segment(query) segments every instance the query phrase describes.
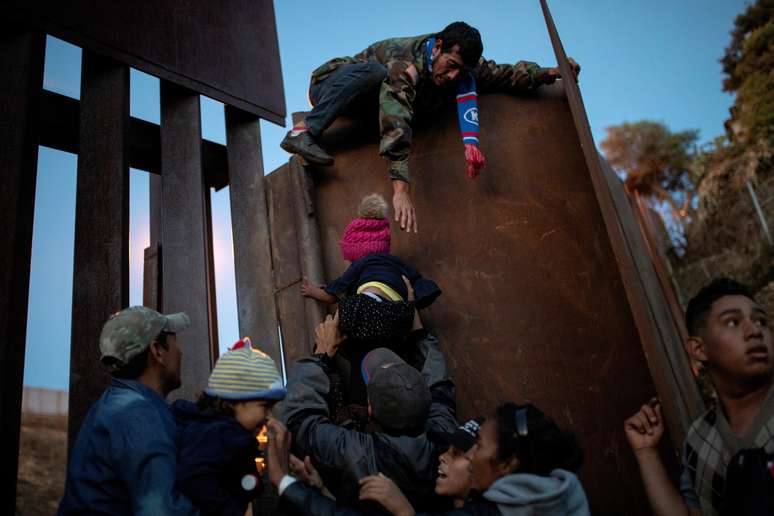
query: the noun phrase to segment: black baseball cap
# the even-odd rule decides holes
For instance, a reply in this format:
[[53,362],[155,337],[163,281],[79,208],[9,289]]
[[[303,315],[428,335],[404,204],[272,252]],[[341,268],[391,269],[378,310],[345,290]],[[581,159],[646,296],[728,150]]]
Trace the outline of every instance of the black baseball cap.
[[376,348],[366,355],[361,364],[361,372],[367,387],[367,393],[373,416],[383,427],[395,430],[403,430],[423,428],[428,416],[431,403],[430,391],[421,373],[401,359],[398,355],[386,348]]
[[468,421],[456,428],[453,432],[445,433],[440,436],[448,445],[453,446],[459,450],[466,452],[471,449],[476,442],[480,427],[484,420],[482,416]]

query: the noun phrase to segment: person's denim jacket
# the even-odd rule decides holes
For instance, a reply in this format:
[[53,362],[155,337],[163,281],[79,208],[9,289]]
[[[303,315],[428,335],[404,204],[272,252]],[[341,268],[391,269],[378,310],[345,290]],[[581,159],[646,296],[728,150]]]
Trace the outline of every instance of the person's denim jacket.
[[198,515],[199,511],[174,487],[177,458],[176,439],[177,428],[168,404],[158,393],[136,381],[113,379],[111,384],[89,411],[81,427],[70,455],[65,491],[58,510],[59,515],[79,514],[144,515]]

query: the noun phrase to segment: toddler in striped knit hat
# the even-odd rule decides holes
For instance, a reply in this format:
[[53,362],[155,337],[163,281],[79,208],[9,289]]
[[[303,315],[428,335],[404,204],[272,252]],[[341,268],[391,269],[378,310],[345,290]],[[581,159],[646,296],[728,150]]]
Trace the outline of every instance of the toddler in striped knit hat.
[[180,400],[173,403],[172,408],[179,430],[177,481],[181,490],[201,511],[202,515],[244,515],[250,502],[261,494],[260,450],[257,435],[270,416],[272,407],[285,397],[286,391],[278,370],[272,358],[252,346],[249,338],[245,337],[219,358],[212,371],[206,388],[196,403]]
[[[390,225],[387,202],[381,195],[374,193],[363,198],[359,206],[358,215],[346,228],[340,242],[342,257],[351,263],[343,274],[322,288],[303,283],[301,294],[327,304],[339,303],[339,327],[346,338],[386,345],[406,335],[411,329],[415,307],[421,309],[431,304],[441,293],[436,283],[423,277],[414,269],[396,256],[390,254]],[[411,285],[415,295],[415,301],[408,300],[408,289],[404,281],[404,276]]]

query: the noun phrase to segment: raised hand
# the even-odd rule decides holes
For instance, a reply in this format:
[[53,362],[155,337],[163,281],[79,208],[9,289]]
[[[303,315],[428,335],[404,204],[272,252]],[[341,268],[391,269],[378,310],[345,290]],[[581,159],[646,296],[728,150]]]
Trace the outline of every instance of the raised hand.
[[282,478],[290,473],[289,459],[290,455],[291,435],[280,421],[270,417],[266,425],[268,429],[268,434],[269,438],[268,447],[267,467],[269,479],[275,486],[279,486]]
[[637,453],[643,450],[652,449],[658,445],[663,435],[664,429],[660,403],[656,398],[652,398],[647,404],[643,405],[639,411],[624,422],[624,429],[626,437],[633,451]]
[[315,337],[316,353],[324,353],[331,357],[335,356],[340,345],[344,339],[339,328],[339,314],[337,310],[334,316],[327,315],[324,321],[317,326],[315,330]]
[[371,500],[379,503],[392,514],[398,516],[413,516],[415,513],[414,509],[401,491],[392,480],[380,473],[378,475],[366,476],[359,481],[361,487],[359,497],[362,500]]

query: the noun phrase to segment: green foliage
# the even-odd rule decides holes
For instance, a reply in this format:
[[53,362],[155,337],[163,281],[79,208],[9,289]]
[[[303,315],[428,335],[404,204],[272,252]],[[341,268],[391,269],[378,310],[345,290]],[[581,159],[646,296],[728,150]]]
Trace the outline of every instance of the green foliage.
[[753,144],[760,143],[770,146],[774,143],[774,0],[758,0],[735,19],[735,27],[731,33],[732,39],[721,61],[726,78],[723,83],[724,90],[737,94],[735,105],[732,109],[733,121],[738,121],[742,131],[738,139],[744,144]]
[[672,133],[663,123],[645,120],[606,128],[607,136],[600,144],[607,160],[615,170],[625,172],[625,184],[629,192],[637,192],[646,197],[652,197],[675,205],[675,193],[680,198],[682,193],[692,190],[691,172],[695,154],[693,150],[698,136],[698,131],[690,130]]
[[743,48],[750,34],[759,28],[764,26],[771,21],[774,10],[774,0],[760,0],[754,4],[749,6],[745,12],[737,16],[734,23],[734,28],[731,32],[731,41],[720,61],[723,66],[723,71],[726,77],[722,85],[725,91],[734,92],[738,90],[745,77],[743,70],[736,70],[743,60],[749,60],[749,49],[743,53]]

